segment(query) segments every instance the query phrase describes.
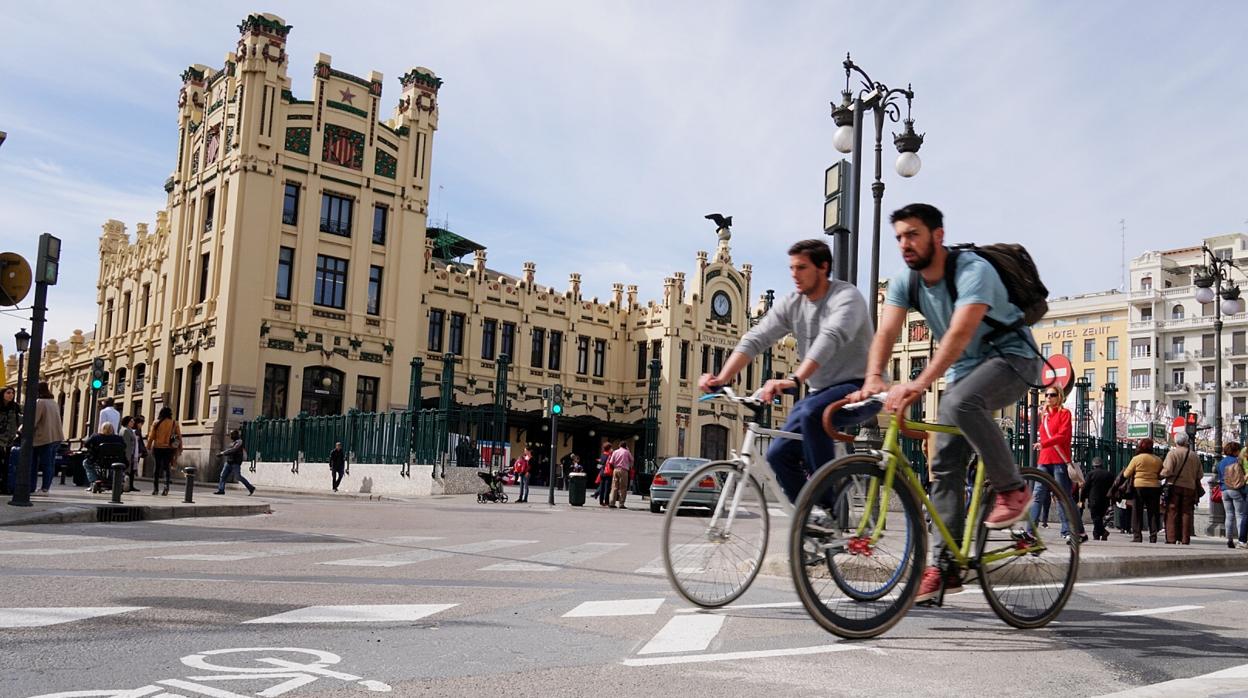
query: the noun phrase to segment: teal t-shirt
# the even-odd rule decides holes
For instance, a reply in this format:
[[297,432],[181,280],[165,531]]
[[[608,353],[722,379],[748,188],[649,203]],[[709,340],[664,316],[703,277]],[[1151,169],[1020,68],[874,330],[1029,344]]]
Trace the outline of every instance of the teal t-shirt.
[[[1022,318],[1022,311],[1009,300],[1008,292],[996,271],[989,262],[973,252],[963,251],[957,256],[955,276],[958,292],[957,307],[973,304],[989,305],[987,315],[998,321],[1008,325]],[[934,337],[939,341],[947,331],[955,308],[946,286],[947,279],[943,279],[932,286],[923,283],[920,276],[919,310],[926,319]],[[982,323],[963,352],[945,374],[950,384],[966,376],[987,357],[996,355],[991,345],[982,340],[993,329],[986,323]],[[1034,340],[1028,327],[1022,325],[1019,332],[1010,332],[995,340],[995,345],[1002,353],[1030,357],[1035,357]],[[909,288],[911,272],[908,268],[889,282],[885,299],[885,304],[905,309],[909,307]]]

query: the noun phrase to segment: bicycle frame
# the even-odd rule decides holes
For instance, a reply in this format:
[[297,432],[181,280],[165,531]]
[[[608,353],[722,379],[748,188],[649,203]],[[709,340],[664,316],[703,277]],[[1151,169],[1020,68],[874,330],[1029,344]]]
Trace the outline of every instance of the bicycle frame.
[[[1029,526],[1035,542],[1024,547],[1013,545],[996,550],[972,552],[984,505],[985,468],[981,465],[977,467],[961,543],[956,541],[925,490],[900,446],[900,421],[892,414],[880,453],[885,462],[883,482],[874,478],[867,492],[866,505],[855,534],[863,537],[871,527],[870,514],[877,512],[870,540],[873,545],[883,536],[889,503],[889,493],[899,471],[903,482],[920,501],[931,517],[932,522],[945,544],[945,548],[962,568],[981,566],[1001,560],[1041,551],[1045,549],[1034,526]],[[905,420],[906,428],[918,431],[961,435],[961,431],[954,426],[916,421]],[[876,509],[877,499],[881,505]]]

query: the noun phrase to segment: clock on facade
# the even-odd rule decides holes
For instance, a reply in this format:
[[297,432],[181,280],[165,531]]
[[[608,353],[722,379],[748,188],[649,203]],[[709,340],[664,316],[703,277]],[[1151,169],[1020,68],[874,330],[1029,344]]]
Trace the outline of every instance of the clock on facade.
[[713,316],[718,319],[728,319],[731,311],[731,302],[727,294],[722,291],[718,291],[713,294],[712,299],[711,308]]

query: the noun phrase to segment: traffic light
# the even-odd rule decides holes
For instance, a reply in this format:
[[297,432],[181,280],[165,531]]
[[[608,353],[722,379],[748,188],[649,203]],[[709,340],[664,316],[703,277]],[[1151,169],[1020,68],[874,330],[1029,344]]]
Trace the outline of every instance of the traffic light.
[[563,414],[563,398],[564,400],[563,387],[561,384],[556,384],[554,387],[551,400],[550,409],[551,414],[557,417]]
[[105,363],[102,357],[97,357],[93,360],[91,374],[91,389],[95,391],[101,390],[107,383],[107,373],[105,369]]
[[1193,412],[1189,412],[1186,417],[1185,431],[1190,440],[1194,440],[1196,436],[1198,423],[1198,414]]

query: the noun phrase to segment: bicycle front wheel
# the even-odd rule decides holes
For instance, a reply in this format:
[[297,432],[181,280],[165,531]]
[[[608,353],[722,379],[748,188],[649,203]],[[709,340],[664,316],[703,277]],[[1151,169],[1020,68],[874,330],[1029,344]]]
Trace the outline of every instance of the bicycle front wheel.
[[926,549],[926,535],[920,505],[899,474],[888,489],[884,487],[885,470],[879,458],[868,454],[846,456],[823,467],[809,480],[799,496],[789,538],[789,557],[796,590],[809,615],[823,628],[843,638],[864,638],[881,634],[897,623],[913,605],[924,566],[923,553]]
[[1063,609],[1071,594],[1078,574],[1081,525],[1081,518],[1069,494],[1046,472],[1032,468],[1023,468],[1021,475],[1034,502],[1048,494],[1051,507],[1058,510],[1057,520],[1069,521],[1070,535],[1066,540],[1037,526],[1030,509],[1026,518],[1008,529],[994,530],[979,526],[979,579],[988,603],[999,617],[1013,627],[1025,629],[1041,627],[1053,620]]
[[708,608],[723,606],[738,598],[750,585],[760,570],[766,550],[769,532],[769,520],[765,497],[759,483],[745,472],[743,464],[735,461],[718,461],[704,465],[685,476],[668,505],[664,521],[662,548],[665,570],[676,591],[691,603]]

